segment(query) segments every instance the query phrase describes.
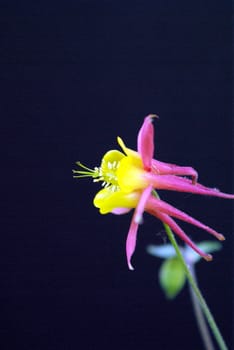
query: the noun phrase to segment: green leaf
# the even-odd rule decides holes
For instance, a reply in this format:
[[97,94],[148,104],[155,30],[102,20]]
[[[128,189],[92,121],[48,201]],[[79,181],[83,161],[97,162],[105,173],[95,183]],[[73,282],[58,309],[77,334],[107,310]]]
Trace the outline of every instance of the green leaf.
[[159,281],[162,288],[167,298],[172,299],[176,297],[177,295],[182,289],[185,283],[186,277],[183,265],[181,263],[178,259],[179,258],[173,258],[171,259],[165,260],[161,266],[159,272]]

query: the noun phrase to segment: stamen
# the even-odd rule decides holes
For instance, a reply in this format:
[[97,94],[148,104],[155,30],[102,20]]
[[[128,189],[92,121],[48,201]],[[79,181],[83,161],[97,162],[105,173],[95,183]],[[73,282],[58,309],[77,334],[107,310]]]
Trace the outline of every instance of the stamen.
[[99,182],[104,180],[104,178],[102,177],[98,178],[94,178],[93,181],[94,182]]
[[90,177],[90,175],[74,175],[73,178],[79,178]]
[[77,163],[76,161],[76,164],[90,173],[93,173],[96,169],[95,167],[94,170],[89,168],[81,163],[79,160]]
[[96,178],[100,176],[99,172],[99,168],[95,167],[94,169],[89,168],[78,161],[78,162],[75,163],[84,170],[72,170],[73,174],[78,174],[80,175],[75,175],[74,178],[89,177],[91,177]]
[[94,167],[94,169],[92,169],[84,165],[80,162],[76,162],[77,165],[83,169],[81,170],[73,170],[74,178],[91,177],[93,178],[93,182],[98,182],[102,181],[102,187],[107,188],[114,192],[119,188],[116,173],[116,171],[119,165],[119,161],[118,160],[108,161],[104,159],[103,159],[100,167]]

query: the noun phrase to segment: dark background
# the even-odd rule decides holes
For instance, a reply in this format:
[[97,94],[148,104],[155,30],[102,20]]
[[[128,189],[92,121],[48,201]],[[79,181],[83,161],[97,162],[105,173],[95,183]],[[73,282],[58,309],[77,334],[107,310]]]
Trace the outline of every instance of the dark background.
[[[108,150],[116,147],[116,135],[122,136],[129,147],[136,148],[136,136],[145,115],[156,112],[161,118],[155,121],[155,156],[160,160],[194,167],[199,171],[201,183],[231,193],[231,1],[199,0],[195,2],[185,1],[84,1],[23,1],[19,2],[1,1],[1,98],[0,109],[1,121],[2,159],[1,182],[3,186],[0,245],[0,337],[1,349],[44,350],[81,349],[94,350],[103,348],[128,350],[153,349],[202,349],[193,314],[187,288],[172,302],[166,300],[158,284],[157,273],[161,261],[148,255],[145,250],[147,244],[161,244],[165,238],[161,223],[145,214],[145,224],[140,227],[137,247],[133,260],[135,272],[128,271],[125,255],[125,241],[131,216],[101,216],[91,202],[99,187],[90,180],[73,180],[71,171],[77,159],[92,167],[99,165],[102,155]],[[231,302],[232,293],[231,264],[232,229],[230,201],[182,194],[165,193],[161,191],[160,196],[227,235],[222,250],[211,263],[201,262],[197,269],[200,286],[231,349],[232,327]],[[187,233],[196,241],[209,239],[209,233],[184,225]]]

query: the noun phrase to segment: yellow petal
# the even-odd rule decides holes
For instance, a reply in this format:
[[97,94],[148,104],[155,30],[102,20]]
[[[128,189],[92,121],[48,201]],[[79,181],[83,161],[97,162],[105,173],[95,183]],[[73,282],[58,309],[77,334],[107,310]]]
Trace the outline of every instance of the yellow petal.
[[143,189],[147,187],[149,185],[149,181],[147,179],[145,171],[143,168],[141,160],[137,158],[129,156],[127,156],[120,161],[120,164],[118,168],[116,173],[118,181],[119,186],[121,190],[122,191],[127,193],[130,192]]
[[101,214],[105,214],[113,211],[114,209],[119,208],[135,208],[141,195],[137,192],[125,193],[121,191],[117,191],[113,192],[110,188],[104,188],[97,193],[94,199],[93,203],[95,207],[99,208]]
[[113,163],[114,161],[118,161],[122,159],[125,155],[121,152],[117,150],[111,150],[104,154],[106,155],[103,156],[102,163],[103,161],[107,163],[109,162]]
[[112,150],[107,152],[104,156],[102,160],[100,169],[101,173],[101,176],[102,180],[108,184],[116,185],[117,187],[118,183],[116,173],[118,167],[121,159],[125,157],[126,157],[123,153],[117,150]]
[[117,137],[117,141],[119,145],[127,156],[130,156],[139,160],[140,160],[140,155],[135,151],[129,148],[127,148],[123,141],[120,137]]

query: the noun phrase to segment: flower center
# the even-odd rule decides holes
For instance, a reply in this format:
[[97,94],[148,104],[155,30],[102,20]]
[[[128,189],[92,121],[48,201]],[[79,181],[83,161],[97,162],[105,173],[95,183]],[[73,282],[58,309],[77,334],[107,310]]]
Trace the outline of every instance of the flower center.
[[93,169],[88,168],[79,162],[76,163],[84,170],[73,170],[73,173],[79,175],[74,175],[75,178],[86,177],[92,177],[94,182],[102,182],[102,186],[114,192],[118,190],[119,188],[118,180],[117,175],[117,170],[119,166],[121,159],[126,155],[116,150],[111,150],[105,154],[102,160],[100,167],[96,167]]
[[113,160],[115,161],[107,161],[103,158],[101,166],[98,168],[99,178],[94,179],[94,182],[103,181],[102,186],[106,187],[113,186],[118,186],[118,182],[116,172],[119,166],[119,161]]

